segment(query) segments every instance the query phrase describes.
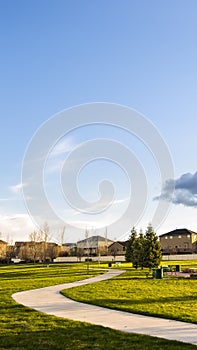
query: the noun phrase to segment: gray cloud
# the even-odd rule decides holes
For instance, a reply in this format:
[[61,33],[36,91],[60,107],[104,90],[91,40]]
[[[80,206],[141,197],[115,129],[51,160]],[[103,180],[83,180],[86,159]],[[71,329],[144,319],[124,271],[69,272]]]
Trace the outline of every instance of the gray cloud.
[[[175,204],[181,204],[188,207],[197,207],[197,172],[193,174],[189,173],[184,174],[179,178],[175,180],[167,180],[163,188],[161,195],[154,198],[154,200],[158,200],[161,199],[167,201],[171,201]],[[171,191],[174,186],[174,191],[173,198],[171,200],[170,196]]]

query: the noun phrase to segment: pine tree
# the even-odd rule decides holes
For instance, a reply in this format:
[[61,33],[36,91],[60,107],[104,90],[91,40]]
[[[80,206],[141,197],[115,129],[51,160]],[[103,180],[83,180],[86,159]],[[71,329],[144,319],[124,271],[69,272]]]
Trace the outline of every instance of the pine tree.
[[137,233],[134,227],[133,227],[131,231],[131,234],[129,239],[127,245],[126,251],[125,258],[127,262],[133,262],[134,248],[134,244],[137,238]]
[[140,233],[138,239],[138,252],[137,250],[138,258],[138,266],[142,268],[142,270],[145,266],[144,265],[144,252],[145,244],[145,240],[142,230],[140,230]]
[[137,269],[139,266],[139,260],[140,248],[140,244],[139,237],[137,237],[133,244],[133,248],[132,261],[131,259],[133,266],[134,267]]
[[162,258],[161,247],[160,243],[157,236],[156,235],[151,224],[149,224],[146,231],[145,235],[144,250],[144,267],[153,268],[158,267],[160,263]]
[[140,234],[139,235],[135,240],[133,244],[133,250],[132,259],[133,267],[137,268],[140,267],[143,269],[144,265],[144,251],[145,239],[142,230],[140,230]]

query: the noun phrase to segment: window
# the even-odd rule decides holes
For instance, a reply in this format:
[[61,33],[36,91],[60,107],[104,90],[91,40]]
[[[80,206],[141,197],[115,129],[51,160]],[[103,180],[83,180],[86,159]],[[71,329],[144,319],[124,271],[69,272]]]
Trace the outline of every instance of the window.
[[190,234],[187,234],[187,238],[190,238]]
[[172,237],[174,236],[170,236],[170,239],[174,238]]
[[167,235],[166,237],[165,235],[165,239],[168,239]]
[[179,239],[183,237],[181,236],[180,234],[178,237]]

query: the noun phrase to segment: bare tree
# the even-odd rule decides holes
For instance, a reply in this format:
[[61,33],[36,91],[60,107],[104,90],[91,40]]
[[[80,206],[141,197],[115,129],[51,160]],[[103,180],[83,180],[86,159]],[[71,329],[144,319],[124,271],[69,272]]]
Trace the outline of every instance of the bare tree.
[[15,258],[16,256],[16,251],[15,246],[12,238],[11,240],[9,235],[7,235],[6,240],[7,243],[6,256],[7,263],[10,263],[12,258]]
[[86,227],[85,233],[86,245],[86,254],[89,259],[90,252],[89,239],[89,231]]
[[79,260],[80,262],[83,255],[83,250],[84,252],[83,248],[77,248],[77,250],[76,254]]
[[29,238],[31,242],[31,247],[30,245],[31,252],[31,256],[34,262],[35,263],[39,256],[40,250],[40,246],[39,242],[41,241],[41,236],[40,231],[32,231],[34,232],[30,233]]
[[47,249],[48,243],[50,240],[50,231],[49,226],[47,222],[45,222],[42,229],[40,230],[41,240],[41,244],[42,260],[44,262],[46,262],[47,253]]
[[105,245],[106,255],[108,255],[108,235],[107,228],[106,226],[104,237],[105,235]]
[[11,259],[16,257],[16,253],[15,246],[13,244],[9,244],[7,247],[6,256],[6,258],[8,265],[11,261]]
[[61,245],[63,245],[65,238],[65,234],[66,228],[65,225],[60,233],[60,241]]

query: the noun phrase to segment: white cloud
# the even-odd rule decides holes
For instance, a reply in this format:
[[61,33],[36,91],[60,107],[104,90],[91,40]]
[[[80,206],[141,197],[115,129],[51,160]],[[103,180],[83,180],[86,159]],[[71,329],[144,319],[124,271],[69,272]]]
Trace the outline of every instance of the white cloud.
[[11,186],[9,188],[12,193],[16,194],[20,193],[22,189],[24,186],[24,184],[20,183],[19,184]]
[[173,205],[172,208],[163,224],[161,226],[157,231],[158,235],[168,232],[177,228],[185,228],[190,229],[197,232],[196,212],[196,208],[191,206],[185,207],[187,206],[181,206]]
[[29,215],[27,214],[11,214],[7,215],[0,215],[0,232],[2,232],[4,239],[7,239],[7,236],[14,241],[19,240],[27,240],[30,232],[31,233],[36,228]]

